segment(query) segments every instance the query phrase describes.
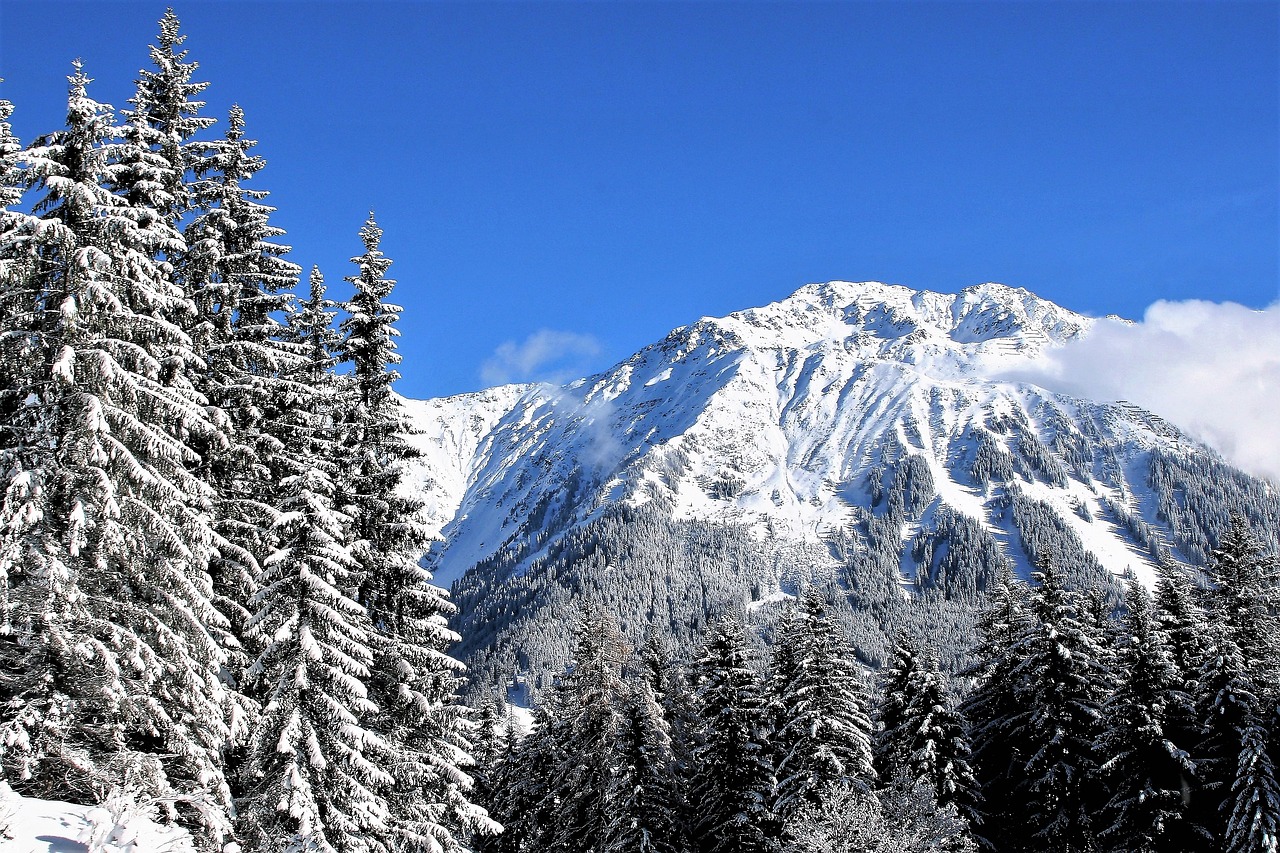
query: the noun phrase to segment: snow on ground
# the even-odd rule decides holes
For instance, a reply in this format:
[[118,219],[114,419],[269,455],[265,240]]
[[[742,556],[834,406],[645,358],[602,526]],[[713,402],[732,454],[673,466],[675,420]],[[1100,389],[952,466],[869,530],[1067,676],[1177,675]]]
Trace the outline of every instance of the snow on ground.
[[[4,853],[195,853],[189,834],[181,828],[164,826],[136,814],[121,821],[106,808],[86,806],[22,797],[13,793],[0,781],[0,850]],[[3,836],[6,823],[9,837]]]

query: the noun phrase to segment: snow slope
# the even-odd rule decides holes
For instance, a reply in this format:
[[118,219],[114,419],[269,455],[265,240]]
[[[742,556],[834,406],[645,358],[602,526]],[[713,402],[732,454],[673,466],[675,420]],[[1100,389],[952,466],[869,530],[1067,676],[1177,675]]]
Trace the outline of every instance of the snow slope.
[[[1133,471],[1150,448],[1208,454],[1206,449],[1158,419],[1133,407],[1074,400],[1031,385],[992,378],[1089,330],[1092,321],[1023,290],[987,283],[947,295],[874,282],[810,284],[783,301],[686,326],[603,373],[565,386],[509,386],[449,399],[409,403],[424,456],[411,477],[442,540],[428,557],[438,582],[448,586],[476,563],[539,532],[567,530],[614,504],[660,501],[676,516],[739,524],[761,536],[817,542],[850,524],[871,501],[869,481],[885,459],[886,444],[925,459],[936,486],[936,501],[981,522],[1009,543],[1009,556],[1026,571],[1026,559],[996,514],[1001,483],[976,479],[970,471],[981,448],[1011,458],[1022,492],[1055,508],[1106,569],[1150,578],[1151,556],[1122,532],[1105,499],[1142,515],[1147,486]],[[1053,477],[1022,461],[1051,456]],[[1077,448],[1077,465],[1066,464],[1064,452]]]
[[120,825],[108,809],[21,797],[6,790],[0,792],[0,850],[4,853],[195,853],[189,833],[179,828],[163,826],[145,817],[136,816]]

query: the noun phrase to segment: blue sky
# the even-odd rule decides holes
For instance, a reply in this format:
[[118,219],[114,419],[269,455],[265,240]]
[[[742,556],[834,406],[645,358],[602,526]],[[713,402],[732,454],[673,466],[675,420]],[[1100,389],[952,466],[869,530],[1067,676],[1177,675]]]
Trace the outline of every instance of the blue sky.
[[[298,264],[319,264],[339,296],[366,212],[376,208],[404,307],[402,392],[419,397],[473,390],[497,379],[571,375],[604,368],[681,324],[782,298],[810,280],[875,279],[949,292],[988,279],[1025,287],[1078,311],[1139,317],[1154,300],[1199,298],[1262,307],[1280,298],[1280,109],[1280,4],[1274,2],[600,3],[222,2],[177,3],[215,117],[238,101],[269,165],[257,182],[270,192]],[[124,107],[164,3],[0,0],[0,72],[23,139],[61,126],[71,59],[83,57],[96,98]]]

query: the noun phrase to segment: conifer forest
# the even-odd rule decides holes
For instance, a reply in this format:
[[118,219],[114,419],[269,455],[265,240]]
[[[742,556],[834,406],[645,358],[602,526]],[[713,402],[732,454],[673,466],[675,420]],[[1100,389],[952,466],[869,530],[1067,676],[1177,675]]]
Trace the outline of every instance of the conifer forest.
[[[594,539],[567,537],[538,573],[516,576],[507,564],[501,590],[469,574],[443,590],[422,561],[432,537],[402,475],[417,454],[403,400],[396,394],[400,310],[374,214],[351,239],[351,266],[341,271],[303,270],[272,218],[268,176],[245,114],[205,115],[199,71],[174,11],[165,12],[132,97],[120,110],[94,99],[91,70],[76,64],[69,79],[65,126],[30,140],[14,137],[11,102],[0,99],[0,844],[5,849],[7,800],[32,799],[99,807],[104,826],[83,850],[129,850],[122,833],[137,819],[181,827],[194,850],[230,853],[1005,853],[1280,853],[1280,567],[1272,492],[1198,491],[1173,459],[1156,458],[1169,517],[1212,517],[1213,542],[1190,520],[1178,528],[1177,555],[1141,519],[1115,513],[1152,551],[1154,586],[1110,575],[1031,498],[1012,491],[1008,504],[1034,562],[1019,578],[984,527],[944,508],[904,546],[899,529],[919,519],[935,488],[917,455],[890,473],[884,512],[866,514],[862,540],[832,543],[867,563],[856,579],[805,577],[770,607],[748,610],[742,590],[772,571],[758,553],[718,528],[617,509],[592,519]],[[593,556],[603,538],[622,550],[641,538],[676,556],[647,593],[605,589],[619,560]],[[940,570],[917,599],[902,599],[894,576],[903,546]],[[516,619],[539,596],[564,596],[556,627]],[[701,569],[690,582],[690,562],[734,564],[732,580]],[[998,449],[974,461],[975,477],[1011,457]],[[1031,467],[1065,482],[1046,450]],[[330,297],[325,275],[341,275],[347,300]],[[708,488],[731,495],[730,475]]]

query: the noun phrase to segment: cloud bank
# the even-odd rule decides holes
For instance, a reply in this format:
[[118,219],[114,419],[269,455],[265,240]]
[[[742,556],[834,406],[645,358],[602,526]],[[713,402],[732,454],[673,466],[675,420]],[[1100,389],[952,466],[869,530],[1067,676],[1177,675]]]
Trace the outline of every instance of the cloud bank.
[[1180,302],[1158,301],[1148,308],[1141,322],[1131,323],[1110,319],[1099,320],[1087,336],[1053,352],[1031,366],[1017,371],[1017,377],[1056,391],[1094,400],[1128,400],[1161,416],[1213,447],[1238,468],[1280,484],[1280,302],[1260,311],[1237,304],[1194,300]]
[[579,378],[589,372],[589,363],[603,351],[601,343],[592,335],[546,329],[541,329],[528,336],[523,342],[507,341],[500,345],[481,367],[480,374],[482,381],[489,386],[518,382],[541,382],[559,384]]

